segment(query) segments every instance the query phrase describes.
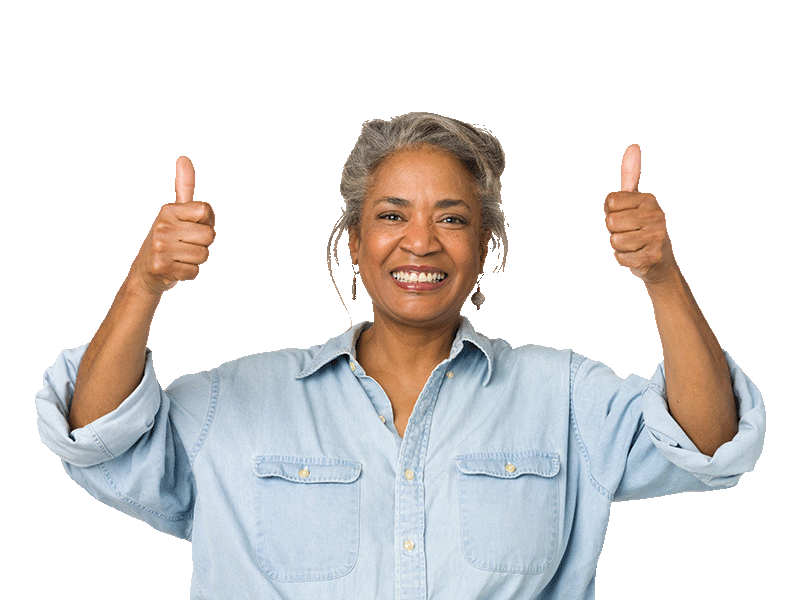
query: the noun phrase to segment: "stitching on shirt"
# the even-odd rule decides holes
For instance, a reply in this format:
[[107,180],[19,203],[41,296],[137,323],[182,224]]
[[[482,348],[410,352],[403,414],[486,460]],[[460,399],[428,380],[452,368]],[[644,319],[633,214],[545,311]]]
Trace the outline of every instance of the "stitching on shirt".
[[667,398],[666,391],[661,385],[654,381],[651,381],[648,387],[652,388],[657,391],[657,392],[666,402]]
[[194,590],[199,596],[201,600],[206,600],[206,597],[201,589],[197,580],[196,572],[193,571],[192,576],[192,582]]
[[107,458],[112,459],[116,456],[110,451],[96,432],[92,424],[88,424],[87,429],[91,435],[92,439],[99,449]]
[[129,498],[118,488],[105,463],[100,463],[97,467],[102,473],[108,484],[118,497],[120,499],[138,510],[145,512],[166,521],[175,522],[190,520],[192,516],[191,512],[184,513],[177,515],[167,515],[143,505],[143,504]]
[[580,433],[576,415],[574,409],[573,393],[574,383],[578,371],[587,358],[573,354],[577,359],[570,371],[569,392],[570,419],[575,439],[581,454],[586,464],[590,482],[594,488],[599,493],[610,502],[613,501],[613,493],[608,490],[594,478],[591,469],[591,460],[587,449]]
[[193,468],[194,462],[200,450],[208,436],[211,424],[216,414],[219,396],[220,381],[219,376],[218,369],[213,369],[210,373],[212,380],[211,385],[209,405],[204,423],[200,433],[189,455],[189,463],[191,468]]

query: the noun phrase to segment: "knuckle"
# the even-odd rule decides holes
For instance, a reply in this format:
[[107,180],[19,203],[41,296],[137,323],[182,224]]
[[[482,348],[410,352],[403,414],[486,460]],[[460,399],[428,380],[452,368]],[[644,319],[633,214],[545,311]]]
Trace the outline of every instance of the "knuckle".
[[212,219],[214,215],[213,210],[209,204],[205,202],[199,201],[195,203],[197,206],[197,212],[199,219],[203,220],[207,220]]
[[161,220],[157,220],[153,227],[154,236],[159,237],[164,237],[168,235],[172,229],[172,226],[168,222]]
[[164,258],[160,256],[155,256],[152,261],[150,268],[151,272],[158,275],[163,275],[166,273],[169,263]]
[[163,237],[154,237],[151,244],[152,248],[155,253],[160,254],[166,252],[167,248],[167,243]]

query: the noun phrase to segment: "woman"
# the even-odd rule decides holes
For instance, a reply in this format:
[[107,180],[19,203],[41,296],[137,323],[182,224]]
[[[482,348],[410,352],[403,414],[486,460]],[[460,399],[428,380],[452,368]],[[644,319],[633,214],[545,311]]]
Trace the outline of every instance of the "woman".
[[[764,411],[757,389],[718,346],[675,263],[661,210],[652,195],[638,192],[639,149],[631,145],[623,158],[621,191],[606,196],[606,221],[617,260],[642,279],[652,300],[666,360],[649,381],[633,376],[623,380],[601,364],[569,352],[531,346],[515,349],[476,333],[460,312],[479,280],[491,242],[507,246],[499,194],[504,158],[499,142],[487,132],[437,115],[412,113],[392,120],[367,122],[344,168],[341,188],[346,208],[330,239],[337,240],[347,230],[353,268],[373,302],[375,319],[309,350],[286,350],[242,358],[205,373],[182,377],[163,392],[157,384],[146,342],[152,317],[162,294],[181,280],[195,278],[214,238],[214,216],[208,204],[193,201],[194,173],[187,158],[177,160],[176,203],[161,210],[107,316],[89,346],[64,352],[46,375],[46,385],[37,398],[42,440],[64,459],[69,474],[95,497],[162,530],[193,541],[193,598],[593,598],[595,571],[612,501],[729,486],[754,465],[763,441]],[[483,298],[478,289],[472,299],[478,308]]]

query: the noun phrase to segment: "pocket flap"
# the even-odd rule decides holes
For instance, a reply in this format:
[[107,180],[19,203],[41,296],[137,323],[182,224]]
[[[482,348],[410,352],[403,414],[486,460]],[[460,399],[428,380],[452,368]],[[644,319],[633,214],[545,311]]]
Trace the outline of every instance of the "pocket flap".
[[352,483],[359,477],[362,465],[358,462],[335,458],[274,456],[256,456],[254,460],[254,472],[259,477],[276,477],[286,480],[299,483]]
[[553,477],[559,472],[560,463],[558,454],[535,451],[500,453],[487,452],[456,456],[455,460],[458,470],[462,473],[468,475],[482,475],[503,478],[516,478],[523,475],[536,475],[544,477]]

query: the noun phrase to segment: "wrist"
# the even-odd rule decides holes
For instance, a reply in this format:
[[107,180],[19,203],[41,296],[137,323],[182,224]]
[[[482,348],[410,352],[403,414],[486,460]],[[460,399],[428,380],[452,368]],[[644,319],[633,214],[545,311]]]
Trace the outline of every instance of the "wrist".
[[156,307],[160,301],[163,291],[155,289],[147,285],[146,281],[139,277],[134,272],[130,272],[123,283],[118,294],[127,302],[131,302],[144,307]]
[[651,297],[673,294],[677,291],[685,290],[687,285],[676,263],[659,277],[644,281],[647,290]]

